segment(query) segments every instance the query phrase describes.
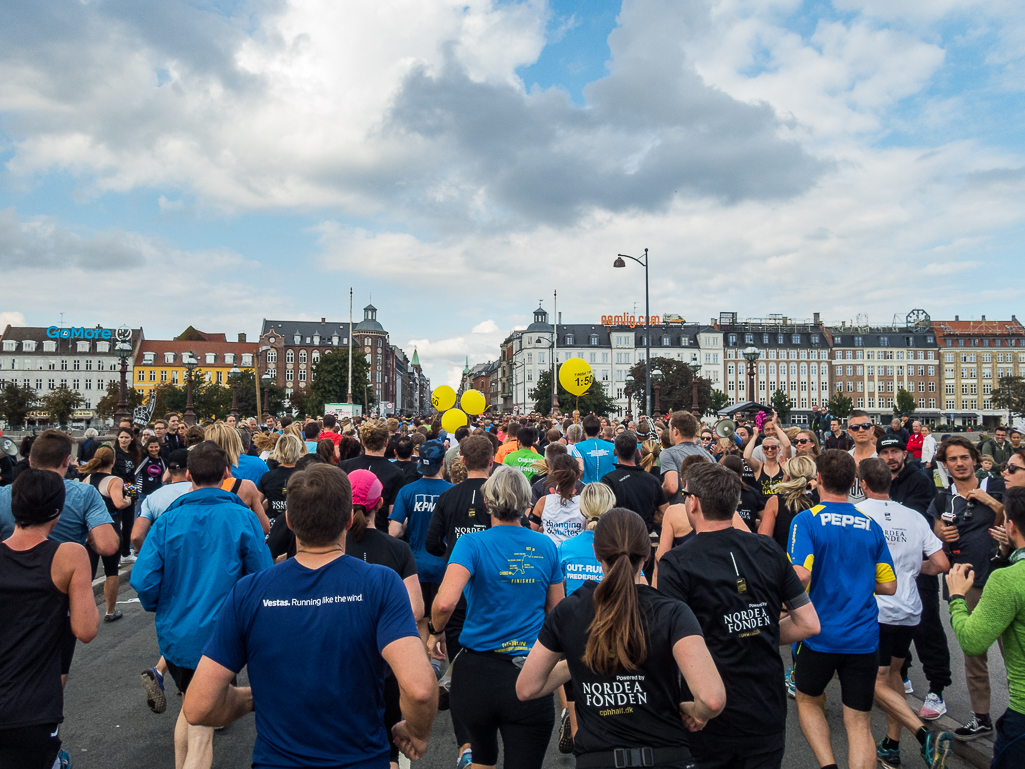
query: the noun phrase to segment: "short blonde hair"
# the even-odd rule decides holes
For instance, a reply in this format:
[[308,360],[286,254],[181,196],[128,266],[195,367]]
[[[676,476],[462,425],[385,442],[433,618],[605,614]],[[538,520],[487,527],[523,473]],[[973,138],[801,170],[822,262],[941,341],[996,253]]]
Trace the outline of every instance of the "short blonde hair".
[[509,521],[518,520],[525,512],[529,506],[531,497],[530,488],[525,476],[520,470],[507,465],[500,465],[485,483],[482,489],[489,512],[500,521]]
[[586,518],[586,529],[593,530],[597,525],[598,521],[602,515],[615,506],[615,496],[612,490],[608,485],[599,482],[587,483],[580,495],[579,508],[582,515]]
[[228,426],[225,422],[218,421],[205,428],[204,440],[213,442],[226,452],[232,466],[238,466],[238,460],[243,451],[242,441],[236,428]]
[[292,466],[303,456],[308,453],[305,442],[294,435],[290,434],[284,434],[279,439],[270,457],[284,466]]

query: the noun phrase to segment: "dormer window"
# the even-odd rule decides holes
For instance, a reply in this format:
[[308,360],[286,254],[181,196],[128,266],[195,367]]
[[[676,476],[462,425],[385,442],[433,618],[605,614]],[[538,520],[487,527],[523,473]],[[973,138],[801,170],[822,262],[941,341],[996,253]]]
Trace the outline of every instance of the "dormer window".
[[77,352],[82,353],[88,353],[90,350],[90,342],[86,341],[80,341],[76,343],[76,348]]
[[155,364],[155,352],[144,352],[143,357],[143,363],[149,365]]
[[313,337],[313,344],[319,347],[320,343],[321,338],[319,334],[314,334]]
[[110,343],[106,341],[98,341],[96,344],[96,353],[109,353],[110,349]]
[[302,340],[302,338],[301,334],[296,333],[293,337],[294,344],[300,344]]
[[56,342],[51,340],[47,340],[43,342],[43,351],[52,352],[56,351]]
[[565,338],[564,344],[569,345],[567,346],[573,345],[575,344],[575,340],[573,335],[571,333],[570,335],[566,335]]
[[[242,366],[247,367],[252,367],[253,363],[253,356],[250,352],[242,355]],[[276,352],[275,354],[274,360],[276,363]]]
[[209,365],[210,364],[216,364],[216,353],[205,353],[205,363]]
[[4,351],[9,352],[16,351],[17,347],[17,342],[12,340],[4,340],[3,345]]
[[163,358],[164,363],[166,364],[175,363],[175,353],[171,352],[165,352]]
[[598,344],[599,338],[597,334],[594,334],[590,335],[590,345],[593,346],[597,346]]
[[662,346],[666,347],[671,346],[671,337],[667,335],[662,337]]
[[339,345],[340,340],[339,336],[336,334],[332,336],[331,341],[332,345],[337,346]]
[[[36,347],[36,342],[33,340],[24,340],[22,344],[23,350],[25,352],[34,352]],[[88,345],[88,343],[85,344]]]
[[224,360],[225,364],[231,365],[235,365],[235,357],[236,357],[234,353],[225,353]]
[[683,346],[689,346],[690,342],[690,340],[688,336],[681,336],[680,339],[680,345]]

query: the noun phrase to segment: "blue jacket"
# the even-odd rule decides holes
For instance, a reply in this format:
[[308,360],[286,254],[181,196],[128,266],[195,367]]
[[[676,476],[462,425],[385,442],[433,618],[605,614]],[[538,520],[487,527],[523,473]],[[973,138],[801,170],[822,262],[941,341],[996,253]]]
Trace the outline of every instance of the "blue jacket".
[[233,494],[216,488],[204,488],[187,493],[174,502],[154,523],[132,570],[130,581],[145,609],[156,613],[156,629],[161,652],[167,660],[181,667],[196,668],[205,645],[211,636],[223,602],[237,581],[246,575],[270,568],[272,561],[258,518]]

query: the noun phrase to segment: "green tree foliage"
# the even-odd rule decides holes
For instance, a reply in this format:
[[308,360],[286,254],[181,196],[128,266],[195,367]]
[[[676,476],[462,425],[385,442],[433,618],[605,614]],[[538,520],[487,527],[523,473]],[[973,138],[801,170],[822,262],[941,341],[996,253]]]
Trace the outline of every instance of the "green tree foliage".
[[65,385],[61,385],[40,399],[40,404],[47,413],[50,423],[61,426],[68,424],[73,411],[84,403],[82,396],[76,391],[69,388]]
[[[258,413],[257,405],[256,386],[257,379],[254,371],[249,370],[242,373],[237,381],[237,406],[240,416],[262,418],[262,413]],[[263,386],[261,382],[260,389],[261,407],[268,406],[271,413],[277,416],[285,413],[284,402],[286,398],[286,392],[284,388],[276,384],[271,384],[268,388],[268,396],[269,404],[262,404],[263,392]],[[231,412],[231,399],[230,385],[225,388],[228,392],[226,401],[227,409],[226,414]]]
[[725,393],[717,389],[712,389],[710,393],[710,404],[703,414],[713,417],[717,417],[720,410],[726,407],[729,403],[729,398]]
[[24,425],[28,413],[38,402],[38,397],[36,391],[30,387],[20,386],[13,382],[8,382],[0,390],[0,415],[9,425],[19,427]]
[[777,388],[773,393],[769,404],[777,413],[781,424],[787,424],[789,416],[794,406],[794,401],[781,389]]
[[914,413],[916,406],[915,398],[907,389],[900,388],[897,393],[893,410],[895,416],[907,415],[909,416]]
[[[583,414],[592,413],[601,416],[610,416],[617,408],[615,400],[610,397],[600,381],[594,381],[588,391],[578,397],[569,393],[559,384],[557,390],[557,395],[560,410],[565,414],[577,409]],[[543,371],[539,375],[536,385],[529,393],[529,397],[534,401],[533,410],[543,414],[548,414],[551,410],[551,371]]]
[[307,392],[300,390],[295,390],[289,398],[289,401],[296,416],[300,417],[304,417],[312,414],[308,407],[310,398]]
[[853,399],[844,395],[837,391],[828,401],[826,407],[829,413],[841,420],[846,419],[853,409]]
[[1009,415],[1009,421],[1013,421],[1014,416],[1025,416],[1025,377],[1017,376],[1001,377],[998,381],[998,386],[992,392],[992,403],[995,408],[1008,410]]
[[[323,354],[319,362],[314,364],[312,372],[313,379],[309,387],[309,394],[303,404],[304,409],[311,414],[323,413],[324,403],[341,403],[346,401],[348,386],[348,348],[340,348]],[[368,400],[372,403],[374,399],[368,388],[370,371],[370,365],[364,353],[354,350],[352,372],[352,390],[354,402],[363,406],[365,414],[368,410]]]
[[[206,382],[203,370],[198,368],[193,371],[193,409],[199,421],[224,419],[231,413],[232,393],[230,385]],[[185,383],[178,385],[167,383],[157,386],[157,401],[154,413],[155,418],[171,411],[184,415],[187,402],[187,387]],[[253,416],[260,418],[256,406],[255,375],[251,370],[241,374],[237,384],[237,400],[239,415],[245,417]],[[270,413],[278,415],[283,414],[284,389],[272,384],[268,389]]]
[[[693,374],[685,362],[661,357],[651,357],[651,371],[660,370],[664,375],[659,387],[659,407],[662,412],[669,412],[682,410],[690,412],[693,401],[692,385]],[[699,371],[698,378],[698,402],[699,408],[703,414],[712,404],[711,395],[712,389],[710,381],[701,377]],[[643,361],[633,366],[630,372],[636,382],[635,386],[639,391],[642,404],[646,378],[645,365]],[[652,410],[654,407],[654,380],[652,386]]]
[[[120,389],[118,380],[110,380],[107,385],[105,393],[96,404],[95,412],[100,419],[112,418],[117,410]],[[144,403],[144,398],[141,392],[132,387],[129,381],[126,387],[126,396],[129,414],[133,413],[135,408]]]

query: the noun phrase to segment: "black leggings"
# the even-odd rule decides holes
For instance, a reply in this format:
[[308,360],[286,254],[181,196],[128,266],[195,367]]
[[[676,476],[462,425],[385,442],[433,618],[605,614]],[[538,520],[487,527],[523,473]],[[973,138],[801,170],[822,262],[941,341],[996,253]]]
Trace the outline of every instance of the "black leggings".
[[57,723],[0,730],[0,769],[51,769],[60,750],[61,741],[57,735]]
[[[466,601],[465,596],[461,595],[453,612],[443,631],[445,635],[447,655],[450,663],[454,661],[456,657],[462,649],[459,639],[466,617]],[[470,742],[469,733],[463,723],[452,709],[450,704],[450,714],[457,743],[459,747]]]
[[475,764],[496,765],[498,758],[498,732],[502,736],[505,769],[541,769],[552,734],[555,718],[552,694],[522,703],[516,696],[515,685],[520,670],[509,656],[491,652],[476,652],[464,649],[454,667],[450,697],[452,714],[458,716],[468,731]]

